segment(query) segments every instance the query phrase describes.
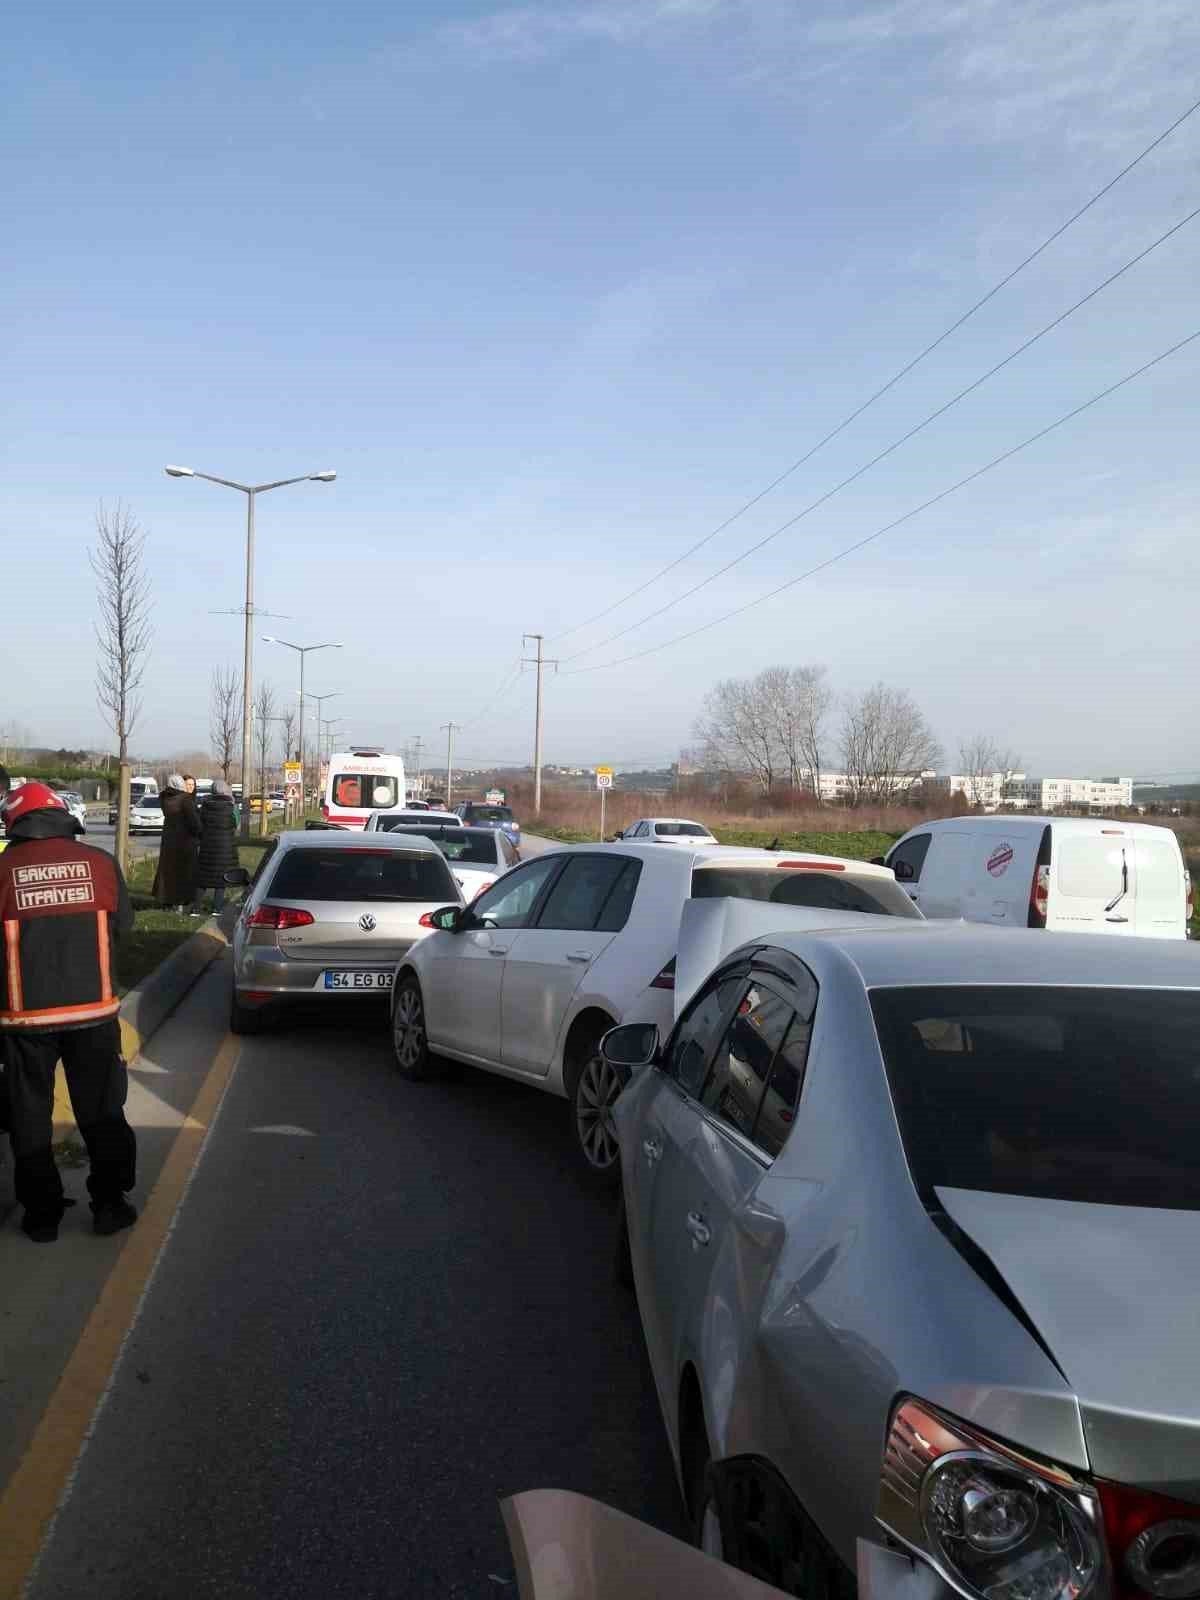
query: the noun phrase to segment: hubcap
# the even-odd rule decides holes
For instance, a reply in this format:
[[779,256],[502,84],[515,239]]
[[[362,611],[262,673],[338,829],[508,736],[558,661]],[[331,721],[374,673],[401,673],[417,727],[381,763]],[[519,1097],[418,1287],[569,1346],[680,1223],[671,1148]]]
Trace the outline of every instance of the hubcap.
[[420,999],[414,990],[405,988],[397,996],[394,1027],[395,1052],[400,1065],[406,1068],[412,1068],[420,1062],[424,1046],[424,1033],[422,1009]]
[[591,1165],[602,1170],[610,1168],[618,1159],[619,1151],[612,1108],[622,1089],[622,1083],[613,1068],[597,1053],[588,1060],[582,1071],[576,1097],[577,1131],[583,1153]]

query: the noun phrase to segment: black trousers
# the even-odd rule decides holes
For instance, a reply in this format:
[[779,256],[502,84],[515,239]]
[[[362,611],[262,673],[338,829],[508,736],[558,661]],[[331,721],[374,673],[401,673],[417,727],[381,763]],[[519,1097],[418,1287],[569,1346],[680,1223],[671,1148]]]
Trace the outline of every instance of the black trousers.
[[52,1154],[54,1074],[57,1062],[62,1059],[73,1111],[90,1159],[88,1186],[94,1206],[112,1202],[134,1187],[136,1176],[136,1139],[124,1115],[128,1081],[116,1018],[99,1024],[68,1030],[5,1031],[0,1037],[4,1058],[16,1196],[32,1222],[55,1222],[63,1216],[63,1184]]

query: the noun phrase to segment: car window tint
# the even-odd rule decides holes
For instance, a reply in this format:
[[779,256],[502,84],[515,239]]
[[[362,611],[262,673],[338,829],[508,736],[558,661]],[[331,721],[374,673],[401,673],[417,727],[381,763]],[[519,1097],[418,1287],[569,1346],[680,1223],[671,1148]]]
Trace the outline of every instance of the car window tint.
[[272,841],[264,849],[251,877],[251,887],[258,884],[268,864],[273,858],[277,849],[277,841]]
[[617,877],[602,907],[596,925],[597,932],[619,932],[625,927],[632,909],[642,868],[640,862],[630,860],[625,862],[621,872]]
[[746,1137],[751,1137],[774,1058],[787,1033],[793,1017],[792,1005],[771,991],[752,982],[740,1002],[717,1051],[700,1096],[703,1105]]
[[800,1100],[811,1033],[811,1023],[797,1016],[793,1020],[782,1045],[776,1054],[752,1135],[753,1142],[772,1160],[778,1155],[793,1124]]
[[673,1035],[665,1068],[688,1094],[697,1097],[703,1084],[710,1054],[720,1035],[729,1012],[746,986],[744,974],[725,977],[704,991],[685,1012]]
[[538,921],[538,926],[544,929],[594,930],[612,891],[627,865],[622,858],[593,855],[579,855],[571,858],[550,893]]
[[662,837],[695,837],[708,838],[708,830],[697,824],[685,822],[660,822],[654,825],[656,835]]
[[458,899],[453,881],[440,855],[410,854],[401,850],[341,849],[294,849],[284,852],[268,890],[272,898],[301,901],[342,901],[434,902],[442,905]]
[[[893,849],[887,858],[887,863],[900,881],[919,882],[923,864],[931,842],[931,834],[920,834],[904,841]],[[898,867],[911,868],[911,873],[907,870],[897,871]]]
[[472,915],[476,921],[486,920],[501,928],[514,928],[524,926],[543,886],[560,864],[560,856],[547,856],[531,862],[507,875],[473,902]]
[[847,873],[788,868],[777,864],[765,867],[697,867],[692,876],[692,898],[715,898],[734,897],[838,911],[850,911],[915,919],[921,915],[895,879]]

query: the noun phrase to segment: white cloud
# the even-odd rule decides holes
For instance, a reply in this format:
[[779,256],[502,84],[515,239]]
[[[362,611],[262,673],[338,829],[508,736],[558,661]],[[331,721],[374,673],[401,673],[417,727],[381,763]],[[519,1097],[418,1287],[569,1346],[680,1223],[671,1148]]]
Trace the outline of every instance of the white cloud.
[[497,11],[478,20],[448,24],[441,31],[442,39],[482,62],[538,61],[578,46],[597,43],[625,46],[647,43],[665,35],[720,20],[742,9],[741,0],[593,0],[579,5],[528,5]]

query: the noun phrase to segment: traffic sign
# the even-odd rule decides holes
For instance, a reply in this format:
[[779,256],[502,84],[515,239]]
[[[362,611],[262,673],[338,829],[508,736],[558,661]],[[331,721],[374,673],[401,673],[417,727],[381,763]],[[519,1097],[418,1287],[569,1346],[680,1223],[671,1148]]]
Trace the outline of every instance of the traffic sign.
[[285,786],[301,784],[302,779],[302,770],[300,761],[284,761],[283,768]]
[[595,769],[597,788],[601,790],[611,789],[613,785],[613,769],[609,766],[599,766]]

